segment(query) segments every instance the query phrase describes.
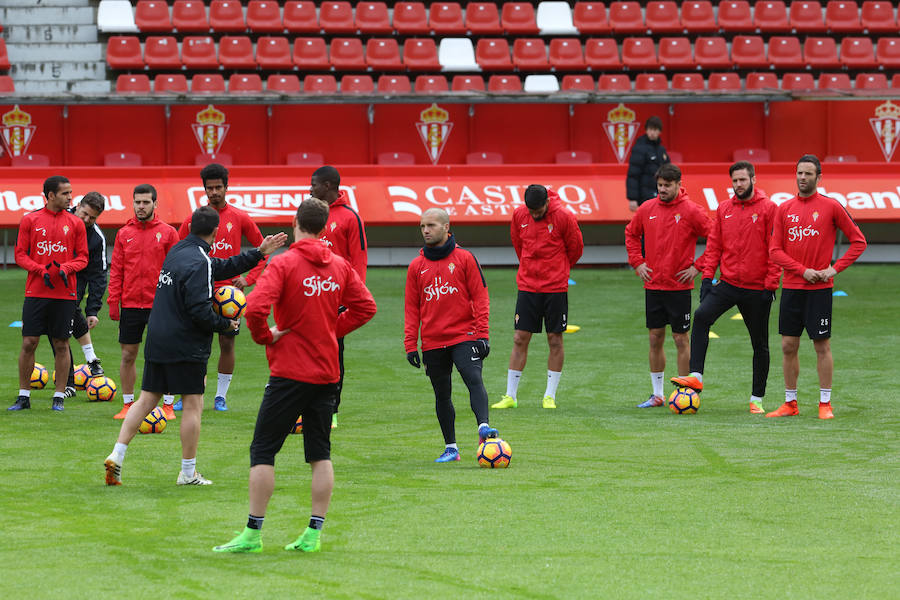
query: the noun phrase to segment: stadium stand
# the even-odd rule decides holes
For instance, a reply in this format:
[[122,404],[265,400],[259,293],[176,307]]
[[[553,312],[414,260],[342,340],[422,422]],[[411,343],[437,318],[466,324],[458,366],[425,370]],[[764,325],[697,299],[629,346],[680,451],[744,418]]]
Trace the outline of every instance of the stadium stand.
[[560,152],[555,155],[555,162],[558,164],[591,164],[593,161],[593,157],[590,152],[574,150],[570,151]]
[[320,153],[308,152],[292,152],[287,154],[285,160],[286,164],[291,165],[321,166],[325,164],[324,156]]
[[143,165],[143,160],[140,154],[129,152],[114,152],[104,154],[104,166],[111,167],[137,167]]
[[498,165],[503,164],[503,157],[500,153],[492,152],[471,152],[466,155],[466,164],[475,165]]

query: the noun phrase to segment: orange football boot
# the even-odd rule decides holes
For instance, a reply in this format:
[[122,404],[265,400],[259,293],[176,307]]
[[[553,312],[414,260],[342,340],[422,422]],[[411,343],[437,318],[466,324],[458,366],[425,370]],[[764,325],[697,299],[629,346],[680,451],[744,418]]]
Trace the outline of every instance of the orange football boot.
[[778,417],[795,416],[799,415],[799,412],[796,401],[792,401],[783,403],[780,407],[774,411],[766,414],[766,417]]
[[833,419],[834,417],[833,411],[830,403],[823,403],[819,402],[819,413],[818,415],[819,419]]
[[752,414],[764,414],[765,412],[760,404],[753,402],[749,402],[749,412]]
[[678,377],[673,377],[669,380],[679,387],[685,387],[690,388],[698,392],[701,392],[703,388],[703,384],[696,376],[680,376]]
[[172,405],[163,403],[162,410],[164,415],[168,421],[173,421],[177,418]]
[[121,420],[124,419],[133,403],[126,403],[120,411],[120,412],[116,414],[113,418],[117,420]]

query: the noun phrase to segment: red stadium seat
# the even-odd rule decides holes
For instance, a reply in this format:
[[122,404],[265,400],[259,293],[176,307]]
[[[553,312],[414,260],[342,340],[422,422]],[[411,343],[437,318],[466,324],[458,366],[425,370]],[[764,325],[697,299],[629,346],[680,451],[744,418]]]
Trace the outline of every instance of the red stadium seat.
[[9,70],[11,66],[8,55],[5,39],[0,38],[0,70],[4,71]]
[[854,0],[829,0],[826,6],[825,17],[825,24],[828,30],[833,33],[856,33],[861,32],[863,28],[860,19],[858,6]]
[[506,2],[503,6],[501,16],[501,25],[505,33],[509,35],[514,35],[535,34],[539,32],[536,22],[534,7],[530,3],[518,2]]
[[652,69],[658,66],[657,54],[652,38],[648,37],[631,37],[624,40],[622,44],[622,61],[625,67],[635,69]]
[[694,73],[678,73],[673,76],[672,81],[672,90],[689,91],[705,91],[705,81],[702,75]]
[[603,92],[630,92],[632,89],[632,84],[627,74],[607,74],[605,75],[601,75],[598,79],[598,91]]
[[825,28],[822,7],[818,0],[794,0],[791,4],[789,14],[789,22],[792,29],[797,32],[812,32],[825,33]]
[[583,91],[592,92],[596,91],[596,84],[592,77],[588,75],[566,75],[562,77],[561,88],[562,91]]
[[757,0],[754,9],[754,25],[758,31],[765,33],[789,32],[791,28],[789,23],[786,5],[782,0]]
[[503,70],[512,70],[512,64],[509,45],[505,39],[501,38],[483,38],[478,40],[476,48],[476,61],[481,68],[488,71]]
[[18,167],[26,167],[30,166],[35,167],[45,167],[50,166],[50,161],[48,156],[41,154],[24,154],[26,155],[10,156],[11,166]]
[[434,33],[441,36],[448,35],[464,35],[466,31],[462,9],[460,4],[456,2],[440,2],[432,4],[430,9],[429,26]]
[[247,6],[246,22],[249,29],[254,33],[282,33],[285,28],[282,20],[280,8],[278,2],[274,0],[251,0]]
[[366,65],[364,57],[362,42],[359,38],[335,38],[331,40],[330,53],[330,62],[333,67],[338,70],[364,70]]
[[374,81],[370,75],[344,75],[340,81],[340,90],[342,94],[370,94],[374,93],[375,87]]
[[134,16],[136,24],[141,33],[168,32],[172,32],[173,26],[169,11],[168,3],[163,0],[139,0],[135,7],[135,12]]
[[554,38],[550,40],[549,53],[549,61],[552,68],[557,71],[582,71],[586,69],[586,65],[581,44],[577,38]]
[[317,166],[321,166],[325,164],[324,158],[323,154],[311,152],[293,152],[287,154],[285,158],[285,164],[290,165]]
[[[108,41],[107,48],[107,62],[111,69],[143,69],[145,63],[142,56],[141,45],[139,39],[135,36],[111,36]],[[1,49],[0,47],[0,52],[4,56],[6,55],[5,40]],[[6,64],[6,70],[10,66]]]
[[693,58],[693,49],[689,38],[685,37],[673,37],[659,39],[659,62],[662,67],[667,70],[683,70],[696,68]]
[[229,77],[228,84],[228,91],[232,94],[262,94],[262,82],[260,76],[255,74],[233,74]]
[[558,164],[591,164],[593,161],[593,157],[590,152],[573,150],[574,151],[565,151],[556,153],[555,158],[555,162]]
[[342,0],[328,0],[321,3],[319,13],[319,24],[322,30],[327,34],[347,34],[356,33],[356,27],[353,16],[353,10],[349,2]]
[[198,74],[191,77],[191,93],[196,94],[220,94],[224,95],[226,91],[224,77],[220,74]]
[[258,67],[254,55],[252,42],[249,37],[243,36],[223,36],[219,43],[219,61],[221,65],[227,69],[252,69]]
[[493,92],[509,93],[522,92],[522,83],[518,76],[514,75],[493,75],[489,78],[488,85],[488,91]]
[[318,22],[318,18],[314,2],[307,0],[292,0],[285,3],[283,15],[283,24],[285,29],[291,33],[319,33],[321,29]]
[[256,53],[256,59],[260,69],[268,70],[290,70],[293,66],[290,43],[286,37],[271,37],[265,36],[259,38],[257,42]]
[[740,161],[749,161],[754,163],[765,162],[770,162],[770,155],[767,149],[753,148],[736,149],[733,153],[733,159],[735,162]]
[[850,69],[868,69],[875,68],[877,64],[875,57],[874,46],[870,37],[867,36],[863,37],[846,37],[841,40],[840,61],[843,66]]
[[382,165],[411,165],[415,164],[415,160],[413,154],[402,152],[385,152],[377,154],[377,164]]
[[483,78],[477,75],[457,75],[453,77],[451,88],[453,92],[482,92],[486,91],[486,87]]
[[172,8],[172,22],[173,26],[178,33],[209,33],[210,27],[205,7],[202,0],[176,0]]
[[303,80],[303,92],[307,94],[333,94],[337,93],[337,82],[334,76],[329,74],[322,75],[306,75]]
[[370,38],[366,44],[365,59],[369,70],[386,71],[393,71],[400,70],[402,67],[397,40],[393,38]]
[[891,87],[894,93],[900,92],[900,73],[895,73],[891,79]]
[[198,154],[195,158],[195,166],[205,166],[212,163],[217,163],[226,166],[231,166],[233,163],[233,158],[230,154],[222,153],[217,154]]
[[667,150],[669,157],[669,161],[677,165],[684,162],[683,156],[681,152],[671,150]]
[[384,2],[359,2],[356,6],[356,13],[355,18],[356,28],[363,34],[391,34],[393,31],[387,6]]
[[682,33],[683,29],[679,15],[678,5],[673,0],[662,0],[660,1],[652,1],[646,4],[646,11],[645,20],[646,28],[655,34],[678,33]]
[[436,44],[433,38],[411,38],[404,41],[403,52],[403,65],[410,71],[439,71],[440,65]]
[[861,23],[865,31],[870,34],[875,33],[897,33],[897,21],[895,17],[892,3],[888,0],[867,0],[862,3],[861,12]]
[[519,38],[515,40],[513,47],[513,62],[516,68],[521,71],[536,71],[549,69],[549,63],[547,57],[547,50],[543,40],[535,38]]
[[726,39],[721,37],[698,37],[694,45],[694,61],[701,69],[718,69],[729,68],[733,65],[729,55]]
[[769,40],[768,55],[768,60],[775,69],[792,69],[803,68],[804,62],[800,42],[797,37],[785,36],[774,36]]
[[890,69],[896,69],[900,68],[900,37],[890,37],[892,38],[883,37],[878,40],[876,48],[876,61],[881,68]]
[[179,55],[178,45],[174,36],[150,36],[146,38],[144,48],[145,58],[145,62],[148,68],[152,70],[170,69],[175,70],[181,69],[182,65],[182,61]]
[[585,44],[585,61],[590,69],[600,71],[616,71],[622,68],[618,45],[615,39],[611,38],[589,38]]
[[378,93],[387,94],[409,94],[412,90],[409,78],[405,75],[383,75],[378,78],[377,87]]
[[574,25],[582,35],[603,33],[601,34],[606,34],[611,32],[607,16],[607,12],[606,5],[602,2],[576,2],[573,11],[573,21]]
[[109,167],[136,167],[142,165],[142,159],[141,154],[125,152],[104,153],[104,166]]
[[[148,76],[143,74],[135,75],[118,75],[116,82],[116,92],[120,94],[149,94],[151,90],[150,81]],[[0,76],[0,81],[4,78],[8,78],[8,76]],[[0,85],[0,92],[2,92],[2,85]]]
[[729,0],[719,4],[718,9],[718,24],[721,29],[726,32],[752,32],[754,29],[751,13],[750,4],[745,0]]
[[428,17],[425,5],[421,2],[401,2],[394,5],[393,16],[393,26],[399,35],[419,35],[429,33],[430,29],[428,25]]
[[815,89],[815,82],[811,73],[787,73],[782,76],[782,90],[795,90],[802,91]]
[[219,64],[217,57],[216,46],[211,36],[192,36],[183,38],[182,47],[182,62],[187,69],[194,70],[209,69],[218,68]]
[[857,157],[854,155],[826,155],[822,162],[833,163],[838,163],[849,162],[853,163],[857,162]]
[[324,38],[318,37],[311,37],[309,38],[297,38],[294,43],[292,58],[294,64],[302,71],[317,71],[330,69],[331,64],[328,59],[327,49]]
[[[698,0],[700,1],[683,2],[681,9],[681,21],[683,29],[689,33],[708,33],[717,32],[718,28],[715,17],[712,5],[708,0]],[[718,7],[721,15],[721,3]]]
[[[804,43],[804,58],[807,65],[813,69],[827,69],[838,68],[842,65],[838,59],[836,43],[834,37],[808,37]],[[770,60],[771,58],[771,42],[770,44]]]
[[708,89],[712,92],[739,92],[742,90],[741,81],[737,73],[729,72],[724,73],[711,73],[708,79]]
[[731,57],[733,64],[739,68],[767,68],[769,65],[766,55],[764,42],[762,37],[758,36],[736,36],[732,42],[732,50]]
[[414,91],[417,93],[429,94],[440,93],[444,93],[449,91],[449,86],[445,77],[441,75],[418,75],[415,80]]
[[778,89],[779,85],[777,77],[774,73],[749,73],[746,78],[746,90],[750,91],[755,90]]
[[500,153],[490,152],[471,152],[466,155],[466,164],[473,165],[498,165],[503,164],[503,157]]
[[888,89],[888,82],[885,74],[881,73],[863,73],[857,75],[855,81],[855,90],[871,90],[882,91]]
[[217,33],[237,33],[246,31],[246,25],[241,4],[239,0],[211,0],[209,7],[209,21],[211,29]]
[[849,90],[853,88],[848,74],[844,73],[824,73],[819,77],[818,84],[818,88],[821,90]]
[[658,92],[663,92],[668,91],[669,87],[668,81],[665,75],[656,73],[642,73],[637,75],[635,82],[635,91]]
[[498,9],[496,3],[476,2],[470,2],[466,7],[466,19],[465,23],[468,31],[476,35],[498,35],[504,32],[500,22],[500,18]]
[[266,83],[266,90],[269,92],[284,94],[295,94],[301,92],[301,87],[299,79],[297,75],[291,74],[285,75],[273,74],[268,76]]
[[646,27],[639,2],[628,0],[630,1],[615,1],[610,4],[609,9],[609,23],[613,32],[617,34],[641,34],[646,33]]
[[161,74],[155,76],[153,86],[155,94],[164,93],[185,94],[189,91],[186,77],[182,74]]

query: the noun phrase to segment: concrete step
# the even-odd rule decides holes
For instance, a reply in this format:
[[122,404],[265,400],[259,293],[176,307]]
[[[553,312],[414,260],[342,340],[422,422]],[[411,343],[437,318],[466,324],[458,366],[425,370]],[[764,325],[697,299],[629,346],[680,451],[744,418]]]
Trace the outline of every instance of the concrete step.
[[7,44],[30,43],[55,43],[98,42],[98,31],[96,25],[4,25]]
[[43,95],[60,94],[68,91],[69,82],[60,80],[49,80],[39,81],[30,80],[26,81],[15,81],[16,90],[16,94],[21,95]]
[[12,64],[9,72],[15,82],[16,88],[18,92],[20,81],[31,80],[51,81],[100,80],[106,80],[106,63],[102,61],[89,61],[85,62],[25,62]]
[[7,48],[10,62],[14,64],[18,62],[35,62],[39,61],[46,62],[69,62],[102,61],[105,57],[104,47],[97,42],[87,43],[55,44],[51,43],[18,44],[7,44]]
[[109,94],[112,90],[112,83],[107,80],[82,80],[70,82],[69,91],[73,93],[84,94]]
[[2,0],[3,7],[34,7],[36,3],[42,7],[91,7],[91,0]]
[[87,25],[96,23],[96,9],[91,6],[44,6],[34,7],[34,1],[31,2],[31,7],[7,7],[6,0],[4,0],[4,6],[0,11],[0,23],[3,23],[4,27],[14,25],[45,25],[52,23],[75,25]]

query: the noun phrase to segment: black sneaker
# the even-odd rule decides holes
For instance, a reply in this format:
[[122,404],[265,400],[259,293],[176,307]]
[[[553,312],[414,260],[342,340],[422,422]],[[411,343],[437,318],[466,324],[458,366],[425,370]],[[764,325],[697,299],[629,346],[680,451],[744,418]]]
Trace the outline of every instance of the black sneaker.
[[92,377],[98,377],[104,375],[104,371],[101,365],[101,362],[99,358],[94,360],[87,363],[91,373]]
[[30,398],[25,396],[18,396],[14,404],[7,408],[10,411],[17,411],[31,408],[30,403]]
[[54,397],[52,403],[52,411],[64,411],[64,398]]
[[73,387],[69,387],[67,386],[64,392],[64,398],[67,399],[76,397],[76,389]]

